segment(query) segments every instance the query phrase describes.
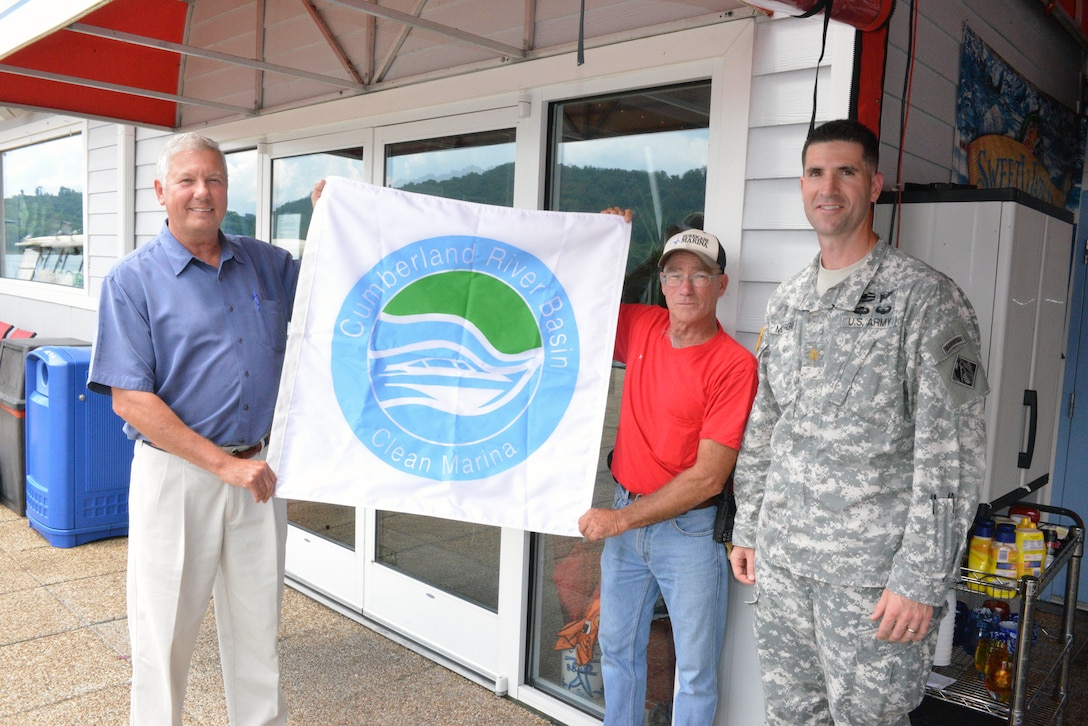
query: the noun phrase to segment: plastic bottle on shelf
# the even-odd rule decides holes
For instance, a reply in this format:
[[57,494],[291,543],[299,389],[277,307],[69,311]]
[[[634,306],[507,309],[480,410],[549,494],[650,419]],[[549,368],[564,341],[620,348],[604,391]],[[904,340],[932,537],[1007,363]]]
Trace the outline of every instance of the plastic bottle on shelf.
[[1015,668],[1013,660],[1006,644],[1003,640],[997,639],[988,653],[984,677],[984,684],[986,689],[991,697],[1003,703],[1007,703],[1010,698]]
[[985,676],[989,654],[994,645],[997,641],[993,633],[987,632],[987,634],[978,638],[977,644],[974,654],[974,662],[975,668],[981,676]]
[[1016,533],[1014,524],[1001,522],[997,525],[990,549],[990,559],[986,571],[1002,579],[994,581],[991,577],[994,587],[986,587],[987,594],[998,597],[1008,597],[1017,589],[1018,553],[1016,545]]
[[1045,558],[1047,550],[1044,533],[1035,526],[1033,519],[1025,515],[1020,520],[1016,530],[1016,544],[1018,556],[1017,576],[1032,575],[1039,578],[1043,571]]
[[1013,505],[1008,510],[1008,515],[1015,523],[1019,523],[1020,519],[1026,516],[1030,518],[1034,526],[1038,526],[1041,518],[1040,510],[1029,505]]
[[1043,530],[1046,547],[1046,554],[1044,560],[1044,570],[1050,567],[1058,550],[1059,544],[1057,540],[1057,534],[1052,528]]
[[[976,580],[981,579],[977,573],[989,572],[990,551],[994,532],[994,523],[992,519],[984,518],[976,521],[973,533],[969,544],[967,565],[968,569],[975,572],[968,572],[968,578]],[[983,586],[968,584],[968,589],[980,592],[986,591]]]
[[957,604],[957,598],[954,590],[950,590],[946,597],[946,609],[939,625],[933,661],[933,666],[950,666],[954,639]]

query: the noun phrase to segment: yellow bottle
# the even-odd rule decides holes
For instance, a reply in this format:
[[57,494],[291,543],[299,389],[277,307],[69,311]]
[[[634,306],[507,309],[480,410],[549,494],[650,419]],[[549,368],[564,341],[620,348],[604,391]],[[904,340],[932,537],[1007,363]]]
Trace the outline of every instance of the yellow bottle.
[[[975,580],[984,579],[976,573],[984,573],[989,571],[990,551],[991,544],[993,540],[994,524],[993,520],[987,518],[977,521],[969,545],[967,565],[968,570],[973,571],[967,573],[968,579]],[[984,592],[985,588],[980,585],[969,584],[968,588],[975,591]]]
[[1042,574],[1046,552],[1046,545],[1044,533],[1037,528],[1031,518],[1026,516],[1021,518],[1016,529],[1016,542],[1018,561],[1017,576],[1032,575],[1039,578]]
[[993,541],[990,549],[990,558],[986,571],[997,577],[987,579],[995,585],[986,589],[987,593],[995,597],[1013,597],[1017,588],[1017,574],[1019,558],[1015,542],[1016,538],[1015,527],[1010,523],[999,523],[996,528]]

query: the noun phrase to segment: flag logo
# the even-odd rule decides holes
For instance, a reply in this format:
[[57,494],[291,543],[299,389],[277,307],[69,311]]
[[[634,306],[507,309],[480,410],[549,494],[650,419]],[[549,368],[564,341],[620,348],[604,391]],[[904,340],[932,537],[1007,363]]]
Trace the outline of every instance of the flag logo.
[[341,413],[358,440],[384,462],[404,472],[440,481],[468,481],[498,473],[520,464],[551,436],[570,404],[578,378],[580,345],[572,303],[551,270],[532,254],[501,241],[481,237],[458,235],[423,239],[385,256],[355,284],[341,304],[332,339],[331,370],[333,386]]
[[620,298],[631,228],[617,215],[531,210],[461,202],[330,177],[315,208],[301,265],[267,459],[277,476],[277,497],[394,511],[576,537],[577,519],[591,505],[601,448]]

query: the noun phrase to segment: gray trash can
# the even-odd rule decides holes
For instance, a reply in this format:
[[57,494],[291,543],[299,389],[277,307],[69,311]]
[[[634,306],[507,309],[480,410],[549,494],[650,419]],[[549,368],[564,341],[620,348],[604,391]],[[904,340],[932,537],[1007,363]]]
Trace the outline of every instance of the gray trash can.
[[88,342],[72,338],[21,338],[0,340],[0,502],[21,516],[26,516],[25,401],[25,381],[27,356],[31,350],[44,346],[90,346]]

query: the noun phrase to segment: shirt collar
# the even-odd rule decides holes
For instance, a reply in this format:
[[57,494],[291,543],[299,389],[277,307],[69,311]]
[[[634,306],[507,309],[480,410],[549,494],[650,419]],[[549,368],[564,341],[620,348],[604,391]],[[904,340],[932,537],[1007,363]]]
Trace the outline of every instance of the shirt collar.
[[880,239],[865,259],[865,263],[844,280],[827,291],[823,296],[818,298],[816,294],[816,283],[821,258],[817,254],[810,264],[799,273],[785,291],[785,303],[796,309],[811,311],[821,309],[840,308],[852,310],[856,307],[866,289],[890,250],[890,246]]
[[881,265],[891,249],[889,245],[878,239],[877,243],[867,256],[863,265],[856,270],[844,280],[826,292],[823,299],[829,299],[834,307],[842,309],[853,310],[860,304],[861,298],[869,286]]
[[[164,220],[160,234],[163,244],[163,248],[175,276],[180,275],[190,262],[197,260],[192,254],[170,231],[167,221]],[[220,246],[220,269],[227,260],[236,259],[240,262],[244,262],[243,256],[236,254],[236,245],[220,230],[218,234]]]

